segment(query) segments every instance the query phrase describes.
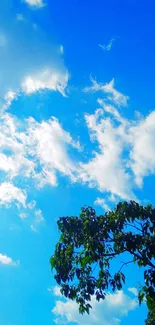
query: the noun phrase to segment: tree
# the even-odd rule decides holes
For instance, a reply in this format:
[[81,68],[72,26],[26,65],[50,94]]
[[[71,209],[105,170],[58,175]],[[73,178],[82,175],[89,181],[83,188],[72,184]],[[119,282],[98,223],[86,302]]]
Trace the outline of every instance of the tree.
[[[94,294],[97,300],[105,299],[107,289],[120,290],[125,282],[124,266],[130,263],[135,263],[141,268],[144,275],[144,284],[140,288],[138,297],[140,305],[145,298],[149,310],[148,317],[146,321],[147,325],[155,325],[155,209],[152,205],[142,206],[133,201],[127,202],[119,203],[114,210],[98,216],[93,208],[89,207],[82,208],[80,216],[62,217],[58,220],[58,227],[61,233],[60,238],[56,246],[54,254],[50,260],[51,266],[55,271],[55,278],[57,282],[61,287],[61,293],[66,297],[76,301],[78,304],[80,313],[89,312],[91,305],[91,298]],[[122,262],[120,267],[116,272],[112,273],[112,261],[117,258],[122,260],[123,255],[126,262]]]
[[150,311],[149,310],[148,314],[145,324],[148,325],[155,325],[155,310],[154,313]]
[[146,321],[145,322],[146,325],[155,325],[155,300],[154,303],[152,303],[149,307],[148,305],[149,309],[149,310]]

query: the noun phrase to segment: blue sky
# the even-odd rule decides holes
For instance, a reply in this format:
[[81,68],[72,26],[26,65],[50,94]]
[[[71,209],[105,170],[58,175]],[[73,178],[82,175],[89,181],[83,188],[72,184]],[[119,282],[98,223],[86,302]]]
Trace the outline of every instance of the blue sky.
[[[153,0],[144,1],[98,0],[94,1],[70,0],[63,1],[37,0],[2,0],[0,4],[0,131],[0,208],[1,212],[0,225],[0,324],[5,325],[36,325],[61,323],[72,325],[76,324],[85,325],[129,325],[137,319],[143,324],[146,314],[145,304],[140,308],[137,303],[136,290],[142,278],[142,271],[130,265],[125,269],[128,279],[123,291],[114,294],[108,293],[106,301],[97,304],[93,299],[93,311],[90,316],[79,316],[76,304],[62,298],[50,270],[49,260],[59,236],[56,223],[59,216],[78,214],[84,204],[94,206],[99,214],[111,208],[120,200],[135,199],[143,204],[155,202],[155,191],[154,187],[155,173],[155,109],[154,86],[155,58],[154,19],[155,5]],[[112,266],[117,269],[120,264]]]

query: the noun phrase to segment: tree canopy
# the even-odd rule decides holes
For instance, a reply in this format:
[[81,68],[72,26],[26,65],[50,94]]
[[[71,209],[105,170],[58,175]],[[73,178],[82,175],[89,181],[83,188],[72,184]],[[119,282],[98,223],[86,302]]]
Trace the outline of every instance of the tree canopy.
[[[143,206],[133,201],[129,202],[122,202],[118,204],[114,210],[98,216],[96,215],[96,211],[91,207],[83,207],[79,217],[73,216],[61,217],[57,223],[61,234],[53,255],[50,260],[51,266],[55,271],[55,280],[61,287],[61,293],[66,297],[76,301],[79,306],[79,313],[89,312],[91,305],[91,298],[94,294],[97,300],[105,299],[107,290],[120,290],[125,282],[124,266],[133,263],[137,264],[142,270],[144,277],[144,282],[139,290],[138,298],[140,304],[145,299],[149,310],[148,317],[146,321],[147,325],[155,325],[155,208],[151,205]],[[114,259],[121,257],[124,256],[125,262],[120,263],[120,268],[113,273],[112,263]]]

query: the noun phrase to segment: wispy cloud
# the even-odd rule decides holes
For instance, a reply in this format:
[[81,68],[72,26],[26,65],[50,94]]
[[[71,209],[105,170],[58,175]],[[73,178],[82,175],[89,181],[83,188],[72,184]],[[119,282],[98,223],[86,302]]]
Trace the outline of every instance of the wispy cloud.
[[112,49],[113,45],[116,40],[116,38],[112,38],[109,42],[109,43],[105,45],[101,44],[99,44],[99,47],[105,51],[110,51]]
[[31,231],[36,232],[38,232],[39,227],[43,222],[44,224],[45,219],[44,219],[42,211],[39,209],[34,211],[34,215],[33,224],[31,224],[30,229],[31,227]]
[[97,197],[97,198],[94,203],[94,204],[102,207],[104,209],[102,210],[109,211],[110,209],[110,208],[108,204],[107,205],[107,200],[106,199]]
[[133,287],[129,288],[128,287],[128,291],[132,293],[135,297],[138,297],[138,292],[137,288]]
[[115,89],[115,81],[113,78],[109,83],[101,84],[103,83],[98,83],[96,80],[91,77],[90,78],[90,79],[92,83],[93,84],[89,87],[84,88],[84,92],[90,92],[95,93],[100,91],[106,94],[107,94],[107,98],[105,98],[114,104],[118,106],[127,106],[127,104],[129,97],[127,96]]

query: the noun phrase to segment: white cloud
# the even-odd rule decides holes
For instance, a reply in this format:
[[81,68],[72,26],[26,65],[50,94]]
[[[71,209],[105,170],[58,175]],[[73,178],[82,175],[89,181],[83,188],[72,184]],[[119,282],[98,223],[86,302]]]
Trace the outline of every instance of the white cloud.
[[[5,95],[10,89],[14,92],[18,92],[20,95],[20,87],[23,82],[25,82],[28,90],[30,90],[28,82],[25,78],[29,77],[30,81],[33,85],[33,89],[37,87],[36,92],[40,89],[51,89],[51,87],[62,92],[64,91],[64,83],[68,75],[62,55],[61,51],[57,49],[60,48],[60,44],[56,44],[53,40],[50,41],[46,34],[41,27],[37,26],[35,19],[31,22],[29,21],[28,17],[24,16],[23,12],[18,11],[10,17],[9,10],[6,10],[5,20],[9,22],[9,28],[3,29],[2,25],[0,29],[0,70],[1,74],[0,81],[0,103]],[[26,2],[30,9],[40,8],[46,4],[46,0],[19,0],[22,2]],[[3,5],[1,0],[0,3],[0,12],[3,11]],[[57,77],[56,86],[53,86],[54,82]],[[45,77],[44,75],[45,69],[47,72]],[[46,77],[48,78],[47,83],[46,82]],[[38,81],[40,85],[38,87]]]
[[130,199],[134,196],[132,190],[131,180],[131,176],[126,167],[126,165],[123,159],[123,152],[124,148],[127,144],[126,133],[126,124],[120,123],[119,125],[115,125],[111,119],[107,117],[104,118],[102,109],[98,109],[94,114],[90,115],[86,114],[85,117],[88,128],[90,133],[91,141],[97,143],[98,149],[93,152],[93,157],[87,162],[81,165],[81,172],[80,176],[83,182],[88,182],[91,187],[97,187],[100,191],[104,191],[109,192],[120,197],[124,199]]
[[26,3],[31,6],[34,7],[40,8],[45,6],[45,4],[43,0],[25,0],[25,4]]
[[155,173],[155,111],[154,111],[148,115],[145,119],[140,119],[140,121],[134,125],[130,127],[130,138],[129,140],[131,143],[132,148],[130,154],[130,158],[129,165],[131,169],[132,169],[134,173],[136,178],[136,182],[138,186],[142,187],[143,183],[143,180],[144,176],[150,175]]
[[60,287],[59,286],[55,286],[51,288],[46,289],[49,291],[47,292],[49,292],[55,296],[57,297],[61,297],[62,299],[62,295],[60,291]]
[[112,105],[107,104],[103,99],[98,99],[97,101],[102,108],[96,110],[95,114],[86,114],[85,117],[91,140],[94,144],[95,149],[92,153],[92,157],[85,163],[81,165],[80,177],[83,182],[88,182],[89,186],[96,187],[103,192],[108,192],[117,197],[118,198],[129,199],[133,198],[135,199],[133,191],[136,186],[143,188],[143,183],[144,177],[155,174],[155,110],[149,114],[145,118],[140,116],[135,119],[137,120],[128,120],[122,117],[117,109]]
[[110,194],[108,198],[109,201],[113,203],[116,203],[117,201],[117,196],[113,194]]
[[[81,159],[73,158],[72,152],[80,151],[81,148],[78,142],[74,141],[70,133],[64,130],[58,119],[52,117],[48,120],[39,122],[32,118],[22,121],[5,111],[0,116],[0,170],[3,174],[4,184],[13,184],[16,177],[20,176],[24,181],[29,178],[33,181],[35,186],[42,187],[48,184],[52,186],[58,186],[58,173],[68,177],[69,181],[86,183],[91,187],[95,187],[102,192],[108,193],[107,200],[98,197],[95,203],[100,204],[107,210],[108,206],[107,201],[115,202],[119,199],[135,199],[134,192],[134,186],[142,186],[144,177],[155,173],[155,160],[154,156],[155,148],[155,111],[149,114],[146,118],[138,117],[134,120],[129,121],[121,116],[119,109],[104,99],[98,98],[97,102],[101,108],[96,110],[94,114],[85,114],[86,125],[88,129],[90,136],[92,150],[88,150],[89,158],[83,162],[83,153]],[[8,188],[3,199],[3,204],[16,202],[15,198],[11,196],[11,187]],[[6,96],[6,100],[11,101],[18,95],[11,91]],[[100,84],[94,83],[95,90],[100,88]],[[38,90],[41,86],[37,84],[32,91]],[[24,202],[23,196],[19,196],[22,206]],[[34,209],[33,204],[28,204],[28,209]],[[117,99],[122,95],[117,95],[114,101]]]
[[20,153],[17,157],[17,154],[12,155],[14,156],[9,156],[2,153],[0,153],[0,170],[4,171],[4,172],[8,173],[8,176],[10,176],[10,180],[11,179],[19,175],[19,174],[23,175],[22,174],[26,177],[28,177],[33,174],[31,173],[34,167],[34,163],[28,159],[26,158],[21,154]]
[[107,212],[111,209],[110,208],[108,204],[107,204],[105,199],[104,198],[100,198],[98,196],[94,203],[95,205],[99,205],[100,206]]
[[34,209],[36,205],[36,202],[37,201],[33,200],[31,201],[27,204],[27,208],[31,210],[33,210]]
[[137,288],[133,287],[129,288],[128,289],[129,293],[130,292],[137,297],[138,297],[138,292]]
[[66,89],[69,77],[69,75],[67,71],[63,73],[55,70],[54,69],[50,69],[48,68],[34,75],[30,75],[24,78],[24,79],[21,86],[22,90],[23,91],[27,94],[31,94],[38,91],[45,90],[58,91],[64,96],[66,96],[65,92],[65,88]]
[[[72,161],[69,152],[71,150],[75,150],[80,149],[79,143],[74,141],[69,133],[64,130],[57,119],[52,118],[47,121],[38,122],[32,118],[24,121],[20,121],[14,116],[5,112],[0,117],[0,169],[3,174],[3,178],[5,181],[0,186],[0,195],[1,193],[0,204],[10,205],[12,203],[17,203],[29,209],[35,209],[35,202],[31,202],[26,205],[26,190],[25,192],[16,186],[13,185],[15,178],[20,176],[24,182],[28,178],[34,181],[34,185],[42,187],[48,184],[52,186],[57,186],[57,172],[67,176],[73,181],[76,181],[77,166],[77,162]],[[35,223],[43,222],[43,218],[41,210],[35,210]],[[21,217],[23,217],[23,210],[22,213]]]
[[0,253],[0,264],[5,265],[10,265],[15,266],[19,264],[19,261],[12,261],[14,260],[6,255],[4,255]]
[[6,206],[14,202],[23,206],[24,208],[26,205],[26,195],[25,191],[17,187],[10,183],[5,182],[0,184],[0,205],[4,205]]
[[44,186],[46,184],[50,184],[55,187],[57,184],[56,170],[60,172],[60,173],[70,177],[73,181],[75,180],[76,164],[73,163],[68,154],[68,148],[74,148],[79,149],[79,144],[74,142],[69,133],[64,130],[63,129],[56,118],[52,118],[48,121],[42,121],[40,124],[31,118],[29,122],[27,142],[31,156],[39,163],[41,167],[41,171],[39,174],[35,173],[36,180],[38,180],[40,186]]
[[9,114],[5,113],[0,117],[0,170],[5,171],[3,172],[7,173],[7,178],[12,180],[15,177],[21,174],[22,175],[26,177],[31,177],[29,176],[33,173],[35,166],[35,165],[33,161],[26,157],[26,150],[25,145],[22,138],[25,135],[17,129],[20,127],[20,122],[14,117]]
[[99,47],[105,51],[110,51],[112,49],[113,43],[114,43],[116,39],[114,38],[112,38],[107,45],[99,44]]
[[[47,121],[43,121],[39,123],[32,118],[25,120],[24,124],[9,114],[4,113],[0,120],[0,169],[7,174],[7,178],[11,180],[17,176],[20,176],[36,180],[39,186],[43,186],[49,184],[53,186],[57,186],[57,180],[56,171],[59,171],[60,173],[70,177],[74,182],[77,167],[70,157],[68,151],[70,148],[80,149],[79,142],[74,142],[70,134],[64,130],[57,119],[53,118]],[[23,130],[23,125],[25,130],[21,131],[21,127]]]
[[114,79],[113,79],[108,83],[105,84],[99,83],[91,77],[92,86],[88,87],[87,87],[83,90],[86,92],[95,92],[93,93],[100,91],[106,94],[107,94],[107,99],[110,101],[114,104],[118,106],[127,106],[127,102],[129,98],[129,97],[123,94],[114,88]]
[[9,90],[5,95],[4,97],[5,103],[3,108],[6,109],[10,106],[11,106],[11,105],[13,101],[17,96],[17,93],[12,90]]
[[21,212],[19,215],[19,217],[23,220],[27,218],[27,214],[25,212]]
[[53,291],[53,294],[57,297],[62,297],[62,295],[60,291],[60,287],[59,286],[55,286],[52,291]]
[[44,221],[44,218],[41,210],[39,209],[35,211],[35,216],[36,218],[35,219],[36,223],[40,223]]
[[112,105],[110,105],[105,102],[104,101],[104,100],[99,98],[97,101],[98,103],[104,111],[105,112],[111,115],[117,120],[120,122],[124,122],[123,118],[121,116],[116,108]]
[[73,301],[65,299],[65,301],[59,300],[56,301],[56,305],[52,311],[55,316],[55,324],[61,324],[76,323],[82,325],[115,325],[120,324],[122,318],[128,315],[129,312],[133,310],[138,306],[138,302],[135,298],[133,299],[122,291],[119,291],[113,294],[108,293],[104,301],[100,300],[100,302],[96,301],[95,297],[92,297],[92,303],[91,301],[92,309],[89,315],[80,315],[78,311],[78,305]]
[[31,203],[30,201],[28,205],[27,203],[27,207],[31,210],[34,210],[33,212],[33,218],[31,222],[33,223],[30,226],[31,231],[36,232],[38,232],[38,230],[41,225],[42,224],[46,221],[45,220],[43,216],[42,210],[40,209],[35,210],[34,209],[36,205],[36,202],[35,201],[31,201]]

